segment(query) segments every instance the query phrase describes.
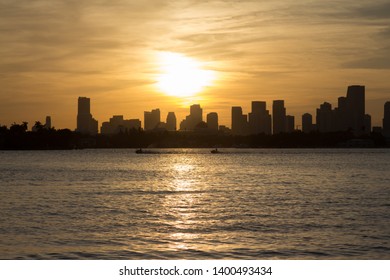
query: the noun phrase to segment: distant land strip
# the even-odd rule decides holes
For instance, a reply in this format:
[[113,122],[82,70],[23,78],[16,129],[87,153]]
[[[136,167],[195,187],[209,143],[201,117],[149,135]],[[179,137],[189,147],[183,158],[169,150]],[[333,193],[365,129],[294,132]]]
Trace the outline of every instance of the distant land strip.
[[128,130],[112,135],[91,135],[83,134],[66,129],[57,129],[52,128],[48,129],[43,128],[36,131],[28,131],[24,125],[15,124],[9,128],[4,126],[0,128],[0,150],[55,150],[115,148],[224,148],[381,148],[390,147],[390,141],[384,137],[381,133],[373,133],[357,136],[350,131],[322,133],[318,132],[305,133],[298,131],[273,135],[260,134],[254,135],[240,136],[222,133],[183,132],[181,131],[172,132],[166,131],[150,132],[146,132],[141,129],[136,129]]

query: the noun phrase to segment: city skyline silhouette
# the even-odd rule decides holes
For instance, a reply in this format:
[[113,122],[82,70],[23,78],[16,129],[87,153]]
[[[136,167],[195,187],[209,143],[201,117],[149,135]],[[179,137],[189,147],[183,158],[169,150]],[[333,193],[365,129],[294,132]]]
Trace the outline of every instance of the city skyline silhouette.
[[[190,106],[190,114],[178,123],[175,112],[168,112],[166,122],[161,119],[161,113],[159,108],[144,112],[143,122],[139,119],[133,119],[125,120],[123,115],[115,115],[107,121],[103,121],[100,126],[98,121],[94,119],[91,113],[91,102],[89,97],[78,97],[78,106],[76,132],[94,135],[99,133],[106,134],[115,134],[121,131],[133,129],[137,130],[142,128],[146,131],[193,131],[201,129],[201,126],[215,132],[223,130],[234,135],[245,135],[290,133],[297,130],[307,133],[314,131],[323,132],[351,131],[356,135],[371,134],[372,128],[371,115],[365,112],[365,85],[350,85],[347,90],[346,96],[339,97],[337,107],[332,108],[332,104],[325,102],[319,105],[314,116],[305,112],[301,116],[301,123],[297,124],[295,116],[287,115],[284,100],[274,100],[272,104],[272,111],[267,109],[267,103],[263,101],[252,101],[252,110],[247,114],[243,114],[242,106],[231,106],[230,126],[218,123],[218,112],[209,112],[203,119],[203,109],[200,104],[194,104]],[[390,136],[388,125],[388,100],[384,105],[382,126],[374,126],[374,130],[382,129],[385,136]],[[48,115],[45,126],[51,128],[51,119]]]
[[[99,131],[99,122],[93,116],[91,108],[91,99],[87,97],[79,97],[77,105],[77,127],[74,132],[68,129],[54,129],[51,116],[46,116],[46,123],[36,121],[29,132],[28,121],[21,124],[14,123],[9,127],[0,124],[0,149],[68,149],[91,148],[118,148],[151,147],[160,148],[185,147],[248,147],[255,148],[276,147],[280,148],[287,147],[303,148],[312,147],[363,147],[368,148],[389,146],[390,138],[390,100],[384,104],[382,126],[371,126],[371,116],[365,112],[365,86],[359,85],[352,85],[347,88],[346,96],[339,96],[337,107],[333,107],[330,103],[324,102],[317,108],[315,117],[308,113],[302,114],[302,126],[295,126],[295,116],[288,115],[284,100],[274,100],[272,104],[272,111],[267,110],[267,105],[265,101],[252,101],[252,110],[247,114],[243,114],[242,106],[231,106],[231,127],[219,124],[218,112],[209,112],[204,119],[203,110],[200,104],[194,104],[190,106],[189,114],[179,123],[174,112],[168,112],[165,123],[162,119],[159,107],[145,112],[143,122],[139,119],[125,119],[123,115],[115,115],[108,120],[102,123]],[[212,153],[217,153],[218,149],[214,149]],[[136,153],[143,153],[140,148]]]

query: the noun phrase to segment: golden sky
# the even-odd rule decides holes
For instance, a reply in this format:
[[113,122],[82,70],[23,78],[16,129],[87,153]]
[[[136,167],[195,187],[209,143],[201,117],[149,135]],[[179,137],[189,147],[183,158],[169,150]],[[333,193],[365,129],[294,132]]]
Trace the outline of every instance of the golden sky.
[[[169,1],[103,0],[90,1],[70,0],[0,0],[0,124],[9,125],[13,122],[29,121],[30,126],[37,120],[44,121],[45,115],[50,115],[55,128],[76,128],[77,97],[86,96],[91,98],[92,114],[99,122],[99,126],[113,115],[124,115],[125,119],[136,118],[143,120],[143,112],[160,107],[163,122],[169,111],[175,111],[179,121],[188,114],[190,104],[200,103],[206,113],[214,111],[219,112],[220,124],[230,125],[230,111],[232,106],[242,106],[245,114],[249,111],[251,100],[267,101],[267,108],[271,109],[272,100],[284,98],[288,114],[295,115],[298,125],[303,113],[308,112],[315,116],[315,110],[324,100],[337,107],[337,96],[345,96],[348,84],[366,85],[366,112],[373,116],[373,125],[381,125],[384,101],[390,100],[390,2],[381,0],[345,0],[341,1],[277,0],[262,1],[248,0],[239,1],[225,0],[198,1],[194,0]],[[180,98],[168,96],[157,87],[156,77],[161,74],[157,59],[160,52],[176,53],[200,62],[205,70],[216,72],[216,78],[212,84],[193,97]]]

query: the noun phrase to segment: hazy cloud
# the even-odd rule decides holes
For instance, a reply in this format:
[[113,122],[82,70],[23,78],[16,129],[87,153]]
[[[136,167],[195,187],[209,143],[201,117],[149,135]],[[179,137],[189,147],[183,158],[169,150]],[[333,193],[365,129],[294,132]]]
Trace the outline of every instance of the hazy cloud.
[[357,13],[357,15],[362,17],[369,18],[375,20],[382,19],[386,19],[388,22],[390,19],[390,2],[388,1],[375,1],[377,2],[372,2],[356,9]]
[[[206,66],[221,74],[222,80],[213,91],[216,96],[222,96],[225,91],[230,93],[226,100],[237,100],[232,91],[242,91],[241,98],[249,103],[251,98],[257,98],[255,92],[264,92],[264,97],[296,98],[296,94],[307,101],[311,91],[316,84],[333,82],[339,86],[358,79],[363,83],[367,80],[384,88],[390,85],[382,79],[389,74],[390,64],[390,1],[348,0],[313,1],[309,0],[290,1],[284,0],[265,1],[249,0],[212,0],[208,1],[192,0],[179,1],[157,0],[142,1],[128,0],[101,0],[91,1],[61,0],[0,0],[0,119],[13,118],[19,110],[7,111],[7,102],[22,102],[27,95],[36,102],[48,102],[48,96],[56,96],[62,100],[88,93],[92,98],[107,91],[107,96],[118,96],[118,102],[129,102],[140,93],[149,94],[156,70],[153,53],[157,51],[179,52],[209,62]],[[361,73],[362,69],[375,70],[375,75],[368,72]],[[312,98],[322,99],[321,94]]]
[[353,61],[345,63],[345,67],[352,68],[356,68],[377,69],[390,69],[390,46],[379,50],[376,50],[371,57],[369,57],[357,59]]

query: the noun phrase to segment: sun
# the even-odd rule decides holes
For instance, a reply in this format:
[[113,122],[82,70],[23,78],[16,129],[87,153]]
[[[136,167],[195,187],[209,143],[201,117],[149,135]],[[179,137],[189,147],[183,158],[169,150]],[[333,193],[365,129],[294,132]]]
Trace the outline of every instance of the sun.
[[215,71],[202,69],[202,63],[178,53],[166,52],[161,52],[159,55],[160,73],[157,77],[157,86],[159,90],[170,96],[183,97],[192,96],[202,91],[206,87],[211,85],[215,78]]

